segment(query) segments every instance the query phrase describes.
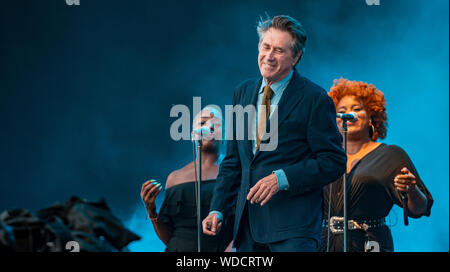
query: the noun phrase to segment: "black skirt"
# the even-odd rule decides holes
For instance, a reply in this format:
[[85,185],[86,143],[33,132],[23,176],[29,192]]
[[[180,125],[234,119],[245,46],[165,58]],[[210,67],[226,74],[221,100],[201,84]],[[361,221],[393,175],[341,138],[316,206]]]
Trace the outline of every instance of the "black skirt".
[[[197,252],[198,243],[197,224],[197,214],[195,182],[186,182],[174,186],[167,189],[164,201],[159,213],[159,219],[166,224],[172,234],[165,250],[167,252]],[[202,252],[224,252],[232,239],[233,224],[234,214],[230,214],[224,221],[221,230],[218,235],[214,236],[206,235],[202,233],[201,237],[202,243]],[[209,214],[209,208],[214,189],[215,180],[206,180],[201,182],[201,216],[202,220]]]

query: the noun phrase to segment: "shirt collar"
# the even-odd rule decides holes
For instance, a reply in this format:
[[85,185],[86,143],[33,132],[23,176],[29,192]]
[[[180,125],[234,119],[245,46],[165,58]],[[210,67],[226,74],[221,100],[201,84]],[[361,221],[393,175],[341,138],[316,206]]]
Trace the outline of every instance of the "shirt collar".
[[[276,82],[271,85],[271,89],[273,90],[274,94],[275,95],[279,95],[277,94],[282,93],[289,83],[292,77],[294,69],[291,69],[290,73],[284,78]],[[259,91],[259,93],[262,93],[264,90],[264,88],[267,84],[263,77],[261,87]]]

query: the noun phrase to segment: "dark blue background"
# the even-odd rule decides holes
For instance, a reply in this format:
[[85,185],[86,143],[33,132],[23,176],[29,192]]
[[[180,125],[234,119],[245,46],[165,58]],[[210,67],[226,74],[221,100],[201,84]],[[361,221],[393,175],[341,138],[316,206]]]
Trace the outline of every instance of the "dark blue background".
[[67,6],[65,0],[29,1],[6,0],[0,5],[0,210],[11,208],[26,208],[34,211],[75,195],[94,200],[104,197],[116,214],[134,231],[144,236],[142,241],[131,244],[131,250],[159,251],[165,248],[155,235],[139,199],[140,186],[146,179],[155,178],[163,182],[172,170],[180,168],[192,159],[191,143],[173,141],[169,134],[170,125],[175,119],[168,116],[173,104],[183,104],[192,108],[192,96],[201,96],[203,105],[216,104],[224,108],[224,104],[230,104],[234,87],[247,78],[258,76],[256,23],[261,16],[287,14],[300,20],[308,32],[307,51],[297,68],[306,76],[328,90],[334,79],[341,77],[372,83],[386,94],[389,126],[385,143],[399,145],[407,151],[435,199],[431,217],[412,220],[409,227],[403,227],[401,209],[395,208],[389,217],[397,251],[448,251],[448,188],[449,182],[448,149],[448,0],[401,0],[393,1],[381,0],[379,6],[367,6],[365,0],[229,1],[144,1],[80,0],[80,6]]

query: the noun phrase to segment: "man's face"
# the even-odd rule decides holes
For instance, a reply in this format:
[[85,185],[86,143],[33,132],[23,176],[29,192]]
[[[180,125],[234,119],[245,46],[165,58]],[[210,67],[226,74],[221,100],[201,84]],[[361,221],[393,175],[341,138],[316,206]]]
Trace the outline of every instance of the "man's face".
[[261,75],[266,79],[268,84],[274,83],[287,76],[296,63],[301,54],[301,53],[294,57],[292,49],[293,39],[290,33],[271,28],[269,28],[260,41],[259,46],[258,63]]

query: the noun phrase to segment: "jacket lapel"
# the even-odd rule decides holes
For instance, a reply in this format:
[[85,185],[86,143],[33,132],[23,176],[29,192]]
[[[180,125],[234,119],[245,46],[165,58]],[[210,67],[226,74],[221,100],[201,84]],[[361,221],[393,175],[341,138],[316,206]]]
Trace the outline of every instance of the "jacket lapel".
[[280,126],[284,120],[288,117],[289,113],[293,110],[303,97],[305,93],[301,90],[306,83],[304,78],[294,69],[294,73],[291,81],[284,92],[279,102],[278,107],[278,126]]
[[[300,101],[303,98],[304,94],[301,90],[304,86],[306,82],[304,78],[294,69],[294,73],[290,82],[284,92],[278,104],[278,127],[279,129],[283,121],[287,118],[289,114],[295,107]],[[260,152],[258,147],[253,158],[253,161],[257,157]],[[270,119],[267,122],[266,128],[270,129]],[[250,150],[251,154],[253,154],[251,148]]]
[[[257,104],[256,106],[258,95],[259,90],[262,83],[262,78],[258,79],[254,81],[254,86],[252,87],[250,92],[248,93],[247,100],[243,106],[245,107],[247,105],[253,105],[257,110]],[[247,124],[245,124],[245,131],[246,129],[245,135],[247,135],[247,137],[245,137],[245,145],[248,157],[251,161],[252,160],[254,156],[253,151],[253,142],[250,138],[250,135],[248,135],[248,127],[250,126],[248,118],[247,119]]]

